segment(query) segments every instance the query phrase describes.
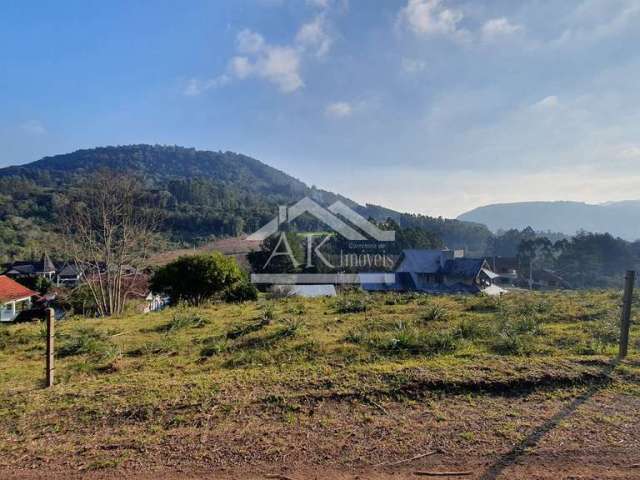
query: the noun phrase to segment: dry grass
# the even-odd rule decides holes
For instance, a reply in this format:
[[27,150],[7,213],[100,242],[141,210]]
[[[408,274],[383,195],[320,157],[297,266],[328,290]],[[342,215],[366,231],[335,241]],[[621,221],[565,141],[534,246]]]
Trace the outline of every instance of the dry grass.
[[[268,421],[300,422],[299,411],[329,402],[374,405],[389,401],[410,405],[418,400],[481,395],[529,395],[531,391],[560,395],[585,385],[611,381],[605,371],[616,351],[615,327],[619,305],[619,291],[516,294],[498,300],[481,297],[373,296],[364,295],[342,299],[298,299],[266,300],[238,305],[214,305],[197,309],[169,309],[163,312],[117,319],[69,319],[58,323],[57,386],[49,391],[42,388],[44,341],[40,324],[3,325],[0,329],[0,432],[0,455],[17,460],[40,441],[56,441],[47,448],[72,458],[83,443],[103,442],[108,431],[122,443],[127,437],[138,446],[163,445],[169,435],[206,430],[212,435],[221,435],[243,415],[243,422]],[[637,356],[618,368],[612,387],[634,397],[640,395]],[[507,426],[501,426],[505,438],[515,435]],[[473,444],[471,434],[456,441]],[[635,327],[631,338],[640,339],[640,329]],[[328,413],[323,422],[339,421]]]

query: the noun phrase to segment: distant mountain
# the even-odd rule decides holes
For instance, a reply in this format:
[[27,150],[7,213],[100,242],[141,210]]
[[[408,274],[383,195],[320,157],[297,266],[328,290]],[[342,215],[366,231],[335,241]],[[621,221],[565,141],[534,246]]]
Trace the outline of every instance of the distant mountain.
[[561,201],[553,202],[529,202],[498,204],[489,205],[477,208],[458,216],[458,220],[481,223],[489,227],[493,232],[515,228],[522,229],[528,226],[537,231],[552,231],[572,235],[581,230],[597,233],[607,233],[632,241],[640,239],[640,200],[632,201],[610,202],[602,204],[589,204],[578,202]]
[[156,196],[158,206],[164,214],[163,232],[170,241],[190,243],[253,232],[273,217],[279,205],[291,203],[308,196],[325,205],[341,200],[367,218],[385,220],[390,217],[402,227],[424,229],[436,234],[447,246],[482,253],[491,235],[487,227],[454,220],[440,219],[398,212],[378,206],[361,205],[341,195],[312,187],[289,175],[248,156],[233,152],[205,151],[175,146],[130,145],[79,150],[71,153],[47,157],[28,164],[0,169],[0,250],[5,247],[7,251],[0,251],[0,258],[16,255],[6,247],[9,243],[20,244],[18,238],[24,231],[22,220],[29,221],[44,232],[56,226],[55,205],[73,188],[98,170],[104,168],[130,173],[144,179],[150,193]]

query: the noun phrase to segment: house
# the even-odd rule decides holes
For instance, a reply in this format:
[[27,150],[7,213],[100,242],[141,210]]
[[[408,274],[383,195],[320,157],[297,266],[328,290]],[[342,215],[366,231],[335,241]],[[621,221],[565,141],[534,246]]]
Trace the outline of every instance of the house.
[[159,311],[165,308],[170,302],[170,297],[156,294],[149,292],[145,299],[145,303],[143,306],[143,313],[147,313],[152,312]]
[[485,259],[490,266],[492,271],[498,276],[494,279],[494,284],[506,287],[513,287],[517,284],[519,267],[519,263],[517,257],[505,257],[493,256],[491,257],[485,257]]
[[81,277],[81,272],[77,265],[73,263],[65,263],[62,267],[58,269],[56,277],[56,285],[60,287],[76,287],[80,283]]
[[454,258],[445,261],[445,266],[441,269],[442,283],[455,291],[477,293],[492,285],[497,276],[491,269],[485,259],[463,258]]
[[56,268],[54,264],[46,253],[44,253],[39,261],[21,261],[13,262],[3,274],[12,278],[17,279],[28,277],[41,277],[53,282],[56,274]]
[[367,291],[412,291],[436,294],[453,293],[475,293],[500,294],[506,291],[493,283],[498,276],[493,272],[490,266],[484,258],[477,259],[464,257],[464,251],[440,250],[421,250],[411,249],[404,250],[395,268],[395,281],[388,281],[389,274],[379,273],[360,274],[362,288]]
[[0,275],[0,322],[12,322],[22,311],[30,309],[32,304],[32,299],[38,295],[38,293],[27,288],[5,275]]
[[442,270],[445,266],[446,261],[461,257],[464,255],[463,251],[441,250],[408,249],[403,251],[395,270],[397,279],[400,285],[410,290],[428,290],[442,284]]
[[17,280],[29,278],[31,279],[39,277],[44,278],[49,281],[60,287],[74,287],[79,284],[82,276],[79,268],[72,262],[61,263],[55,264],[45,252],[39,261],[17,261],[9,264],[4,274]]

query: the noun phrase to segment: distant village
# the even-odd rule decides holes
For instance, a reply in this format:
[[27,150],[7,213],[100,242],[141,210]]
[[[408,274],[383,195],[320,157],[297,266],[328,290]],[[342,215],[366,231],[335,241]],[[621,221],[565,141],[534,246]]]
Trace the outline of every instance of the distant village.
[[[374,272],[358,273],[359,281],[356,287],[366,292],[411,292],[434,295],[447,294],[470,294],[501,295],[516,289],[545,290],[570,288],[569,284],[553,271],[533,268],[527,265],[520,265],[516,257],[497,257],[467,258],[463,250],[451,250],[405,249],[399,256],[391,272]],[[64,300],[71,291],[80,287],[86,279],[87,273],[82,271],[74,262],[55,262],[45,253],[37,260],[23,260],[11,262],[2,267],[0,277],[0,322],[10,322],[30,319],[44,308],[55,307],[60,318],[68,307]],[[132,268],[124,277],[131,279],[129,301],[134,303],[137,310],[144,313],[160,310],[170,303],[170,299],[150,290],[149,281],[152,269],[139,272]],[[274,289],[286,289],[288,295],[310,296],[334,296],[341,286],[332,284],[316,285],[270,285]]]

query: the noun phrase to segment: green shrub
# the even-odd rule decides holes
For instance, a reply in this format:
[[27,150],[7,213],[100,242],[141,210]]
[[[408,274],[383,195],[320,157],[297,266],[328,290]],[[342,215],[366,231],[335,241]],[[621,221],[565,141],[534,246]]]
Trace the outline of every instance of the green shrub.
[[8,345],[9,345],[11,336],[9,332],[3,328],[1,326],[0,329],[0,350],[6,349]]
[[275,308],[275,306],[271,303],[266,303],[263,309],[262,315],[262,319],[263,321],[268,323],[276,319],[277,318],[277,314]]
[[200,357],[210,357],[221,354],[225,352],[229,349],[229,345],[228,341],[224,338],[216,337],[209,337],[203,341],[203,346],[200,351]]
[[170,297],[173,304],[183,302],[193,305],[199,305],[206,301],[224,293],[228,289],[243,280],[243,274],[235,258],[225,256],[217,251],[212,253],[188,256],[184,256],[158,269],[151,279],[151,287],[152,291],[165,294]]
[[528,335],[521,335],[510,332],[503,332],[498,335],[491,344],[490,347],[491,351],[500,355],[526,355],[534,352],[533,338]]
[[344,314],[364,312],[367,308],[367,304],[364,298],[357,296],[345,296],[337,299],[335,303],[335,309],[337,313]]
[[445,308],[439,305],[430,305],[427,309],[422,315],[422,319],[426,321],[443,321],[448,319],[449,315]]
[[179,311],[174,314],[169,322],[157,328],[157,331],[164,332],[174,332],[182,329],[194,327],[195,328],[201,328],[208,324],[208,320],[195,313],[187,311]]
[[119,346],[113,343],[109,335],[104,332],[99,331],[91,327],[84,327],[78,329],[72,333],[63,335],[61,344],[57,350],[57,356],[62,358],[71,356],[82,355],[86,355],[86,361],[76,365],[77,369],[85,371],[98,370],[106,370],[113,367],[113,363],[121,354]]
[[254,301],[258,299],[258,291],[254,284],[246,281],[242,281],[235,284],[227,289],[225,293],[225,301],[231,303],[238,303],[250,301]]
[[595,341],[603,346],[607,346],[617,344],[619,340],[620,330],[620,326],[619,321],[614,317],[609,315],[599,320],[597,320],[591,323],[586,324],[585,329],[587,334],[593,337]]
[[484,336],[486,332],[485,331],[486,329],[476,320],[464,319],[456,326],[455,333],[457,337],[467,340],[472,340],[480,338]]
[[534,317],[528,316],[523,316],[517,318],[511,322],[508,328],[512,328],[510,329],[517,334],[542,335],[544,332],[543,325],[541,321]]
[[272,338],[275,340],[283,338],[292,337],[297,335],[305,325],[302,321],[295,319],[297,320],[285,320],[281,326],[272,334]]
[[69,334],[65,334],[62,338],[62,342],[56,350],[56,355],[62,358],[77,355],[99,353],[107,348],[110,340],[106,333],[99,331],[92,327],[82,327]]
[[384,351],[391,353],[402,353],[432,355],[451,353],[455,351],[458,345],[457,340],[453,332],[449,331],[440,331],[424,333],[416,329],[411,325],[405,322],[398,322],[390,337],[381,339],[377,341],[378,347]]
[[259,321],[247,324],[243,324],[237,325],[227,332],[226,338],[231,339],[235,339],[239,338],[248,334],[259,330],[270,324],[271,320],[262,318],[264,319],[259,320]]

